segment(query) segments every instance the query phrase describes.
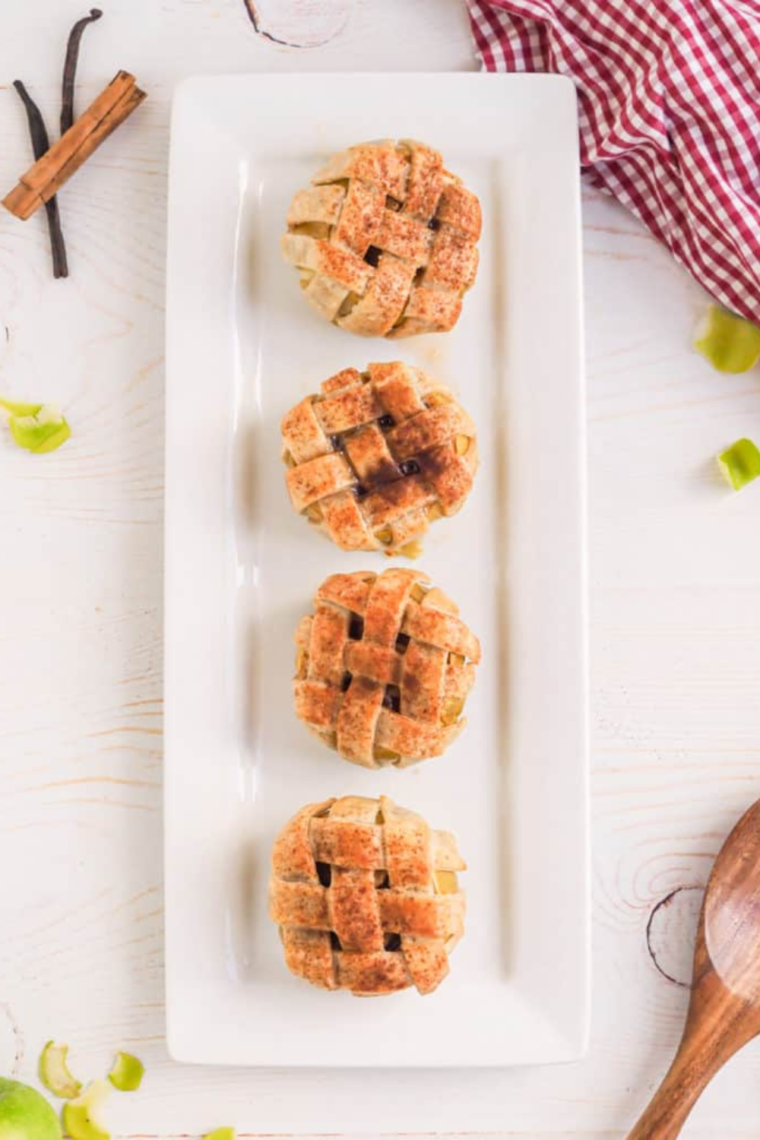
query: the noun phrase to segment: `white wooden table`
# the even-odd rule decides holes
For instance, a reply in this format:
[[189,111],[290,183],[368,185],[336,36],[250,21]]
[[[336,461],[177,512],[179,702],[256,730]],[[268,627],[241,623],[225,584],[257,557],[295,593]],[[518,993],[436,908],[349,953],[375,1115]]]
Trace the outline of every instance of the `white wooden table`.
[[[583,197],[588,348],[595,997],[591,1049],[585,1062],[560,1068],[460,1073],[265,1072],[187,1068],[170,1062],[164,1047],[161,862],[163,343],[165,198],[169,110],[174,84],[188,73],[261,70],[466,69],[476,67],[460,0],[356,0],[349,24],[340,31],[346,0],[296,0],[298,20],[287,14],[293,0],[260,3],[258,32],[238,0],[106,0],[106,17],[85,38],[78,105],[83,106],[121,66],[134,71],[151,98],[60,197],[73,276],[66,282],[52,281],[44,221],[0,217],[0,393],[60,402],[73,425],[74,439],[55,455],[37,458],[16,450],[0,430],[0,869],[0,1071],[32,1079],[39,1048],[51,1035],[73,1043],[72,1064],[84,1075],[101,1075],[115,1048],[128,1047],[144,1058],[149,1072],[139,1095],[116,1097],[109,1112],[118,1137],[187,1137],[228,1122],[244,1136],[277,1133],[491,1133],[536,1138],[623,1136],[666,1064],[682,1026],[696,909],[711,861],[734,818],[760,794],[760,563],[759,490],[733,495],[722,487],[710,458],[741,434],[760,435],[760,376],[720,377],[689,349],[690,336],[707,299],[629,215],[594,193]],[[69,26],[86,8],[77,0],[6,0],[0,10],[0,184],[4,193],[29,162],[27,129],[10,81],[26,79],[55,127],[63,46]],[[754,1046],[722,1073],[697,1109],[685,1135],[732,1140],[760,1136],[760,1046]],[[264,31],[284,40],[328,43],[301,49],[275,43]]]

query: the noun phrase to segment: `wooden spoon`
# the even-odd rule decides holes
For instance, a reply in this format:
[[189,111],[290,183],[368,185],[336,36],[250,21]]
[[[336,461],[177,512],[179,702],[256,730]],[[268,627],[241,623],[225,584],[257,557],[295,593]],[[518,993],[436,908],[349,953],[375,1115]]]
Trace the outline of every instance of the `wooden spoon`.
[[628,1140],[671,1140],[678,1135],[697,1099],[717,1071],[746,1043],[760,1033],[760,800],[747,811],[728,836],[716,860],[705,893],[697,935],[691,996],[684,1032],[673,1063],[646,1110],[629,1135]]

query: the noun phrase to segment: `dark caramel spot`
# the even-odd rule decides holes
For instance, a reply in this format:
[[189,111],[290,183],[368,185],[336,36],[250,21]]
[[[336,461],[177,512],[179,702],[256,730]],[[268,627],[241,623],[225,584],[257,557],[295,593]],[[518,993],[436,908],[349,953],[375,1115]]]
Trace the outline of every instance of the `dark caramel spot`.
[[401,936],[397,933],[391,933],[384,936],[384,949],[389,952],[394,952],[401,949]]
[[392,459],[382,458],[369,470],[365,471],[365,481],[370,486],[375,487],[400,478],[400,468]]
[[319,881],[323,887],[329,887],[331,883],[331,865],[323,862],[316,862],[316,868],[319,879]]
[[415,459],[404,461],[399,465],[402,475],[407,476],[420,473],[420,465]]
[[444,473],[447,465],[449,453],[443,448],[436,448],[419,456],[418,461],[419,466],[422,473],[432,478]]
[[341,691],[346,692],[349,688],[351,684],[352,680],[352,674],[349,672],[345,672],[341,680]]
[[379,427],[384,430],[390,430],[394,425],[394,421],[392,415],[386,414],[379,418],[378,423]]
[[381,251],[380,249],[374,246],[370,245],[367,250],[364,256],[364,260],[372,267],[377,267]]
[[378,504],[380,503],[395,507],[403,507],[408,498],[409,492],[405,479],[400,478],[394,481],[385,483],[372,489],[373,497]]

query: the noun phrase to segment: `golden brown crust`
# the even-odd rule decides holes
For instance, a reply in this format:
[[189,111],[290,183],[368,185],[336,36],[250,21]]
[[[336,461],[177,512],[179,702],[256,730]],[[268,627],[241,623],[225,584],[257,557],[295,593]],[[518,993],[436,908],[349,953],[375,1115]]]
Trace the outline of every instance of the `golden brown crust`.
[[432,519],[457,513],[468,496],[479,463],[474,424],[449,391],[419,370],[396,362],[369,365],[366,374],[347,368],[324,382],[321,394],[308,397],[285,414],[282,427],[287,486],[293,506],[343,549],[395,552],[423,535]]
[[438,589],[430,589],[428,576],[408,569],[389,569],[379,576],[371,572],[333,575],[325,580],[314,598],[315,613],[301,620],[297,632],[297,673],[294,683],[296,713],[316,735],[346,759],[373,769],[391,763],[400,768],[441,754],[466,724],[462,714],[480,658],[480,643],[458,616],[457,606]]
[[422,818],[382,797],[378,800],[350,796],[304,807],[281,831],[275,842],[270,890],[270,916],[280,927],[286,963],[293,973],[324,989],[347,989],[358,995],[382,995],[414,985],[422,995],[433,991],[448,972],[448,955],[464,932],[465,896],[458,886],[455,873],[466,868],[451,833],[431,831]]
[[287,216],[288,230],[281,240],[285,259],[301,271],[305,295],[313,307],[325,318],[356,335],[399,337],[452,329],[460,314],[463,294],[474,284],[478,262],[477,242],[482,229],[479,199],[445,168],[440,153],[414,140],[384,140],[355,146],[333,156],[313,178],[311,189],[296,192]]

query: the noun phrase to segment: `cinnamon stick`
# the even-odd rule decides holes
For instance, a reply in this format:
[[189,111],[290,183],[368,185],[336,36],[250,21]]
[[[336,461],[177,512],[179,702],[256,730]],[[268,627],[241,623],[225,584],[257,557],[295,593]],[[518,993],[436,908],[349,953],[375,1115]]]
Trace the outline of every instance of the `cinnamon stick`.
[[26,220],[54,196],[120,124],[126,120],[147,95],[136,86],[135,76],[121,70],[106,88],[83,113],[69,129],[20,179],[17,185],[3,200],[2,205],[17,217]]

